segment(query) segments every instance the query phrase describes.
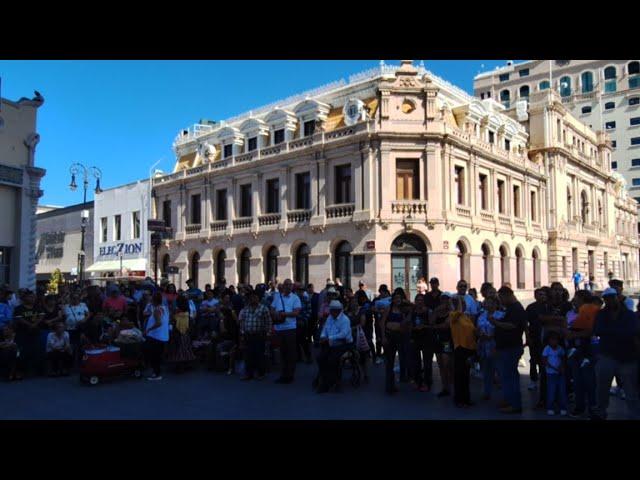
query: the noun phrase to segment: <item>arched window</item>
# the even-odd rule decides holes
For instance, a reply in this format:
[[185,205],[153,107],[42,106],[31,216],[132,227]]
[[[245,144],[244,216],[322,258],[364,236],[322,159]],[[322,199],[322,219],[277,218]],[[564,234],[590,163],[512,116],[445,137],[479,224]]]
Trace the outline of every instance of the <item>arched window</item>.
[[516,274],[516,281],[518,289],[524,289],[525,287],[524,257],[522,249],[518,246],[515,251],[516,259],[516,267],[517,265]]
[[225,268],[226,254],[224,250],[220,250],[216,257],[215,266],[215,282],[218,286],[226,283],[225,272]]
[[500,92],[500,101],[505,107],[506,108],[510,108],[510,91],[508,90],[504,90]]
[[640,87],[640,62],[636,61],[628,63],[627,68],[629,76],[629,88],[636,88]]
[[538,87],[540,91],[545,90],[550,88],[550,84],[549,81],[545,80],[544,80],[539,83]]
[[483,244],[481,248],[482,250],[482,254],[484,273],[484,282],[493,283],[493,260],[490,247],[486,244]]
[[500,255],[501,275],[501,285],[505,285],[505,284],[510,282],[509,260],[506,246],[502,245],[499,250]]
[[343,241],[336,247],[335,254],[335,277],[340,279],[342,283],[345,287],[351,288],[351,254],[352,248],[349,242]]
[[267,252],[265,262],[265,282],[271,281],[277,278],[278,272],[277,268],[278,266],[278,259],[279,253],[278,249],[273,245]]
[[456,247],[459,265],[459,280],[465,280],[468,284],[470,281],[470,256],[468,250],[465,245],[461,240],[456,243]]
[[249,248],[244,248],[239,256],[238,273],[238,284],[249,285],[250,283],[250,258],[251,256]]
[[582,93],[589,93],[593,91],[593,73],[588,71],[581,74],[581,89]]
[[588,197],[586,191],[583,190],[581,194],[581,215],[583,225],[588,223],[589,204],[588,201]]
[[196,287],[200,286],[199,285],[198,277],[199,271],[199,264],[200,256],[198,252],[194,252],[191,258],[190,267],[190,277],[193,281]]
[[540,288],[541,284],[541,280],[540,275],[541,271],[540,260],[540,256],[537,249],[534,249],[532,253],[533,265],[533,276],[534,288]]
[[616,87],[616,69],[614,66],[610,66],[604,69],[604,75],[605,80],[604,85],[604,92],[615,92],[617,88]]
[[560,85],[560,94],[562,97],[566,97],[571,95],[571,78],[568,76],[564,76],[560,78],[559,87]]
[[529,85],[524,85],[520,87],[520,98],[529,98]]
[[301,244],[297,249],[295,255],[295,262],[294,281],[299,282],[305,285],[309,283],[308,275],[309,269],[309,253],[310,255],[309,247],[305,244]]

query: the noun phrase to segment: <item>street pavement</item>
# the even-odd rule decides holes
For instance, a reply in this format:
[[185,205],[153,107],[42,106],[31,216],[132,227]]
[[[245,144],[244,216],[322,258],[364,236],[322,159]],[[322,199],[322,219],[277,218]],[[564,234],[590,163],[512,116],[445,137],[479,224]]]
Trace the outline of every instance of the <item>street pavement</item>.
[[[342,393],[315,394],[310,386],[317,371],[316,365],[298,364],[296,383],[288,385],[273,384],[278,375],[274,371],[263,381],[240,382],[239,375],[228,376],[224,373],[207,372],[202,366],[180,375],[166,371],[162,381],[150,382],[145,379],[123,378],[93,386],[81,384],[77,375],[63,378],[35,378],[16,383],[0,383],[0,419],[7,420],[291,420],[512,420],[520,419],[529,420],[578,421],[573,419],[547,416],[545,410],[533,410],[539,393],[528,391],[528,366],[520,366],[524,411],[522,415],[505,415],[498,412],[499,390],[492,401],[481,402],[481,380],[472,377],[472,399],[477,405],[467,409],[456,408],[451,397],[438,399],[436,395],[441,386],[437,367],[434,362],[434,390],[430,393],[414,392],[409,384],[399,384],[400,392],[391,397],[384,393],[384,365],[370,365],[371,383],[355,388],[346,382]],[[625,419],[625,404],[619,399],[612,396],[609,414],[611,419]]]

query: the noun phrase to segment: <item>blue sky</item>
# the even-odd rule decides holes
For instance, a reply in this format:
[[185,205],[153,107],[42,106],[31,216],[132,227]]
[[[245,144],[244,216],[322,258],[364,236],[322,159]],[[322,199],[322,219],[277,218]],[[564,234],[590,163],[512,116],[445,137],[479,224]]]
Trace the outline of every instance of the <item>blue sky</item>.
[[[195,123],[201,118],[221,120],[318,86],[340,79],[378,65],[376,60],[332,61],[261,61],[0,61],[0,76],[2,80],[2,97],[15,101],[23,96],[31,97],[36,89],[46,98],[38,117],[38,131],[41,136],[36,158],[37,165],[48,170],[41,187],[45,191],[40,203],[64,206],[82,202],[82,193],[69,191],[69,167],[73,161],[100,168],[103,173],[102,187],[108,188],[147,177],[151,165],[161,159],[158,168],[168,172],[173,168],[174,160],[171,144],[178,131]],[[505,64],[504,60],[424,61],[427,68],[471,93],[473,78],[476,74]],[[386,60],[391,65],[399,61]]]

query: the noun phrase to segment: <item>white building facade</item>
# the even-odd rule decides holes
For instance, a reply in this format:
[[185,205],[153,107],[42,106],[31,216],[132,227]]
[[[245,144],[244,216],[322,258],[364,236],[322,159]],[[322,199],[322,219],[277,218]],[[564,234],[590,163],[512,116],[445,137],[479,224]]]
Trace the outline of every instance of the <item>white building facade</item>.
[[91,280],[107,277],[146,277],[149,267],[149,241],[147,227],[149,204],[149,181],[145,180],[105,190],[95,195],[94,200],[93,245],[93,265],[87,269],[87,279]]
[[36,126],[37,110],[44,102],[44,98],[37,93],[33,99],[22,98],[15,102],[0,97],[0,206],[3,212],[2,225],[0,229],[0,283],[9,284],[13,289],[22,288],[35,289],[36,281],[36,211],[38,200],[43,194],[39,184],[46,171],[35,166],[35,151],[40,138]]
[[[340,277],[344,284],[355,288],[360,279],[372,286],[384,283],[393,288],[401,287],[413,297],[418,277],[439,277],[444,290],[453,290],[461,277],[478,289],[483,281],[510,285],[522,296],[532,296],[534,288],[560,278],[550,268],[550,209],[557,209],[556,183],[549,183],[549,159],[531,155],[527,147],[532,137],[545,139],[550,132],[533,123],[509,116],[502,105],[492,100],[481,101],[424,69],[404,60],[401,67],[383,66],[334,84],[278,102],[214,125],[198,125],[181,133],[174,143],[177,159],[174,173],[153,178],[152,215],[174,229],[173,237],[163,242],[159,265],[162,273],[171,266],[178,267],[180,286],[191,276],[201,288],[207,283],[256,284],[277,277],[323,285],[326,278]],[[611,153],[605,139],[592,133],[599,172],[611,206],[609,220],[617,215],[613,178],[604,158]],[[601,241],[613,238],[608,220],[607,227],[592,232]],[[546,116],[557,100],[541,97],[542,110]],[[566,155],[577,164],[585,161],[574,151]],[[619,259],[619,252],[613,246],[608,259]],[[602,272],[596,281],[605,282]]]

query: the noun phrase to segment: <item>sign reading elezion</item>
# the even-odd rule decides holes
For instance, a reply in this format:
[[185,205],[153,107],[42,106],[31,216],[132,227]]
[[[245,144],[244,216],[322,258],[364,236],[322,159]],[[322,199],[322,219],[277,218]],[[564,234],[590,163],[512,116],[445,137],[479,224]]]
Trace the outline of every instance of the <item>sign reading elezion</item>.
[[100,247],[99,254],[101,256],[118,256],[120,253],[124,255],[138,254],[142,253],[142,243],[132,243],[128,244],[122,243],[110,246]]

